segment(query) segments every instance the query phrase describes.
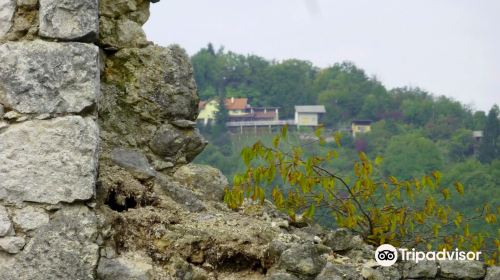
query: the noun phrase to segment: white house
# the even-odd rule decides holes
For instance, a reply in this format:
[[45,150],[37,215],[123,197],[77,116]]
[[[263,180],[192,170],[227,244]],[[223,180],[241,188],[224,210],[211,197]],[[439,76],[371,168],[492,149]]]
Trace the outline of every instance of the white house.
[[319,126],[319,119],[321,115],[322,114],[326,113],[326,108],[322,105],[309,105],[305,106],[295,106],[295,123],[297,127],[304,126]]

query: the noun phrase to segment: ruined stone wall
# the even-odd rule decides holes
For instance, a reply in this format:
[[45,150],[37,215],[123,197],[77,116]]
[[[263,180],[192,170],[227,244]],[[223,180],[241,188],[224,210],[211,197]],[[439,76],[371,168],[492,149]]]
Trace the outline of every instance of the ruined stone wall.
[[[131,208],[157,205],[161,200],[155,187],[171,185],[171,176],[178,167],[186,164],[202,151],[206,143],[195,128],[198,99],[191,66],[184,51],[178,47],[162,48],[149,43],[141,27],[149,17],[149,0],[0,0],[0,279],[115,279],[109,273],[110,266],[116,266],[116,262],[109,261],[124,244],[116,236],[126,239],[127,235],[120,236],[123,218],[118,213]],[[174,186],[168,191],[175,197],[191,201],[190,207],[202,207],[190,191]],[[104,269],[96,269],[100,259]]]
[[190,163],[207,144],[195,127],[198,99],[191,65],[185,52],[178,46],[160,47],[148,42],[142,28],[149,15],[150,0],[0,0],[0,279],[102,279],[184,279],[272,279],[276,280],[315,279],[500,279],[500,267],[486,268],[482,262],[432,262],[416,265],[401,263],[389,268],[379,267],[373,260],[374,249],[345,229],[326,230],[316,225],[292,223],[269,203],[262,205],[248,202],[237,212],[228,209],[221,200],[228,180],[215,168]]
[[97,241],[97,219],[92,202],[95,196],[95,184],[97,176],[99,140],[96,105],[100,90],[99,49],[94,43],[97,39],[99,22],[97,1],[17,0],[0,0],[0,279],[94,279],[99,255]]

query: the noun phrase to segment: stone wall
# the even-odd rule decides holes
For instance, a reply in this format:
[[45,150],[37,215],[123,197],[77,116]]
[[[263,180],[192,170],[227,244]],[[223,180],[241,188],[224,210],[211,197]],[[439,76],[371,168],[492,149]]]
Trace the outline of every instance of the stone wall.
[[459,263],[424,263],[417,266],[402,262],[386,270],[373,262],[374,248],[344,229],[326,230],[314,224],[294,223],[268,203],[261,205],[248,202],[237,212],[228,209],[221,200],[228,180],[215,168],[189,163],[204,149],[206,142],[195,127],[198,99],[191,65],[185,52],[179,46],[161,47],[148,42],[142,28],[149,15],[149,0],[0,0],[0,279],[187,279],[440,279],[499,279],[499,267],[487,268],[481,262]]
[[97,240],[97,216],[91,204],[95,197],[95,185],[97,177],[99,138],[96,105],[100,91],[99,49],[95,44],[98,32],[98,0],[89,1],[23,0],[0,0],[0,227],[0,279],[95,279],[96,267],[99,258]]

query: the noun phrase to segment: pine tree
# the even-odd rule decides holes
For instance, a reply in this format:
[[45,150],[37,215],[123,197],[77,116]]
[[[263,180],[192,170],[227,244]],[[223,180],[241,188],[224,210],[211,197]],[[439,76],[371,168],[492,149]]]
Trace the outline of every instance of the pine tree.
[[483,163],[489,163],[495,158],[500,156],[500,143],[498,143],[500,136],[500,126],[499,115],[500,111],[498,106],[494,105],[489,112],[487,118],[479,151],[479,160]]

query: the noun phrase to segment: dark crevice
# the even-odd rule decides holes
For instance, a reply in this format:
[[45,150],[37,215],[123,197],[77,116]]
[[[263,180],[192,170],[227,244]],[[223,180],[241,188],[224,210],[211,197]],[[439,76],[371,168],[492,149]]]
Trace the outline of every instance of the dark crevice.
[[106,200],[105,203],[107,205],[113,210],[118,212],[129,211],[127,210],[131,208],[135,208],[139,205],[135,197],[131,196],[126,197],[124,201],[123,202],[119,202],[117,198],[117,194],[116,191],[112,190],[113,191],[110,191]]
[[258,271],[263,274],[266,274],[266,269],[262,265],[260,260],[244,254],[240,253],[235,253],[237,254],[231,256],[227,256],[219,260],[217,267],[222,271],[232,272],[236,272],[245,270],[249,269],[253,271]]

